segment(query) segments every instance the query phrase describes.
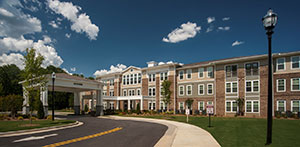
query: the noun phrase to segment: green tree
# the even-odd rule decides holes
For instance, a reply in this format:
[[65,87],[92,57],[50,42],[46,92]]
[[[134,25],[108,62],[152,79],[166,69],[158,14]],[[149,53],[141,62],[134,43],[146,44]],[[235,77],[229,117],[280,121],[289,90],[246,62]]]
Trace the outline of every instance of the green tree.
[[189,98],[185,101],[185,102],[188,107],[191,108],[192,108],[192,105],[194,100]]
[[6,107],[4,108],[6,112],[7,111],[11,111],[11,115],[14,119],[15,117],[15,116],[17,113],[17,111],[22,109],[23,101],[23,97],[19,95],[17,95],[11,94],[13,95],[9,95],[5,97],[2,100],[4,101],[1,103],[5,103]]
[[45,74],[52,74],[53,72],[58,73],[66,73],[64,70],[58,67],[52,66],[54,65],[49,65],[45,70]]
[[172,93],[170,89],[171,83],[172,82],[168,80],[164,80],[162,83],[162,90],[161,88],[162,92],[161,90],[162,98],[163,102],[167,105],[168,109],[167,107],[167,111],[169,111],[170,105],[169,107],[171,100],[171,95]]
[[[44,58],[40,53],[36,54],[36,50],[32,48],[33,49],[28,49],[27,47],[26,51],[26,55],[24,55],[24,62],[25,66],[23,74],[22,73],[24,80],[24,86],[25,90],[29,93],[27,95],[29,99],[30,119],[30,123],[32,123],[32,115],[33,111],[36,107],[35,106],[36,102],[34,101],[40,101],[40,88],[37,87],[44,87],[46,83],[46,78],[44,75],[44,71],[42,67],[41,66],[44,60]],[[39,109],[38,111],[44,111],[43,109]]]
[[239,98],[237,99],[237,103],[239,110],[238,108],[238,113],[239,115],[243,115],[244,101],[244,99],[243,98]]
[[22,80],[21,73],[21,71],[16,65],[12,64],[10,65],[4,65],[0,67],[0,96],[6,96],[11,94],[22,95],[22,87],[18,82]]

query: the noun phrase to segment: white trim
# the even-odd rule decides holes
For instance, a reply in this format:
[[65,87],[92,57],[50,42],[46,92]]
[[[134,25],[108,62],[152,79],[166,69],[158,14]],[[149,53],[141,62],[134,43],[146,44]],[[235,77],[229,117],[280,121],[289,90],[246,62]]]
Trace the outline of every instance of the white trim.
[[[205,95],[205,84],[198,84],[198,95]],[[200,86],[203,86],[203,94],[200,94]]]
[[[245,93],[258,93],[260,92],[260,80],[246,80],[245,83]],[[253,83],[254,81],[258,81],[258,91],[254,91],[254,85],[253,87],[254,84]],[[249,92],[247,90],[247,82],[251,82],[251,91]]]
[[[226,68],[227,66],[231,66],[236,65],[237,67],[237,73],[236,77],[238,77],[238,64],[226,64],[228,65],[224,65],[224,69],[225,73],[224,76],[225,80],[227,77],[226,73],[227,75]],[[232,73],[232,67],[231,70],[231,76],[227,78],[233,78]]]
[[[179,90],[178,88],[179,94],[178,95],[180,96],[184,96],[185,90],[185,86],[184,85],[180,85],[178,86]],[[183,94],[180,94],[180,87],[184,88],[183,89]]]
[[185,102],[180,102],[178,102],[178,110],[182,110],[180,108],[180,104],[182,103],[183,105],[183,111],[185,108]]
[[203,82],[212,81],[216,81],[213,79],[208,79],[206,80],[200,80],[186,81],[182,81],[176,82],[180,84],[189,83],[194,83]]
[[[300,69],[300,56],[291,56],[290,59],[290,69],[292,70],[296,70]],[[292,58],[295,58],[293,57],[298,57],[299,59],[298,63],[299,61],[299,67],[298,68],[294,68],[292,67],[293,61],[292,63]]]
[[291,103],[291,112],[293,112],[293,105],[294,101],[299,101],[299,113],[300,111],[300,100],[292,100]]
[[[192,79],[192,69],[187,69],[186,72],[186,79],[191,79]],[[189,78],[188,78],[189,70],[190,72],[191,77]]]
[[[205,103],[206,102],[202,101],[198,101],[198,110],[202,112],[204,109],[205,111]],[[203,109],[201,111],[200,107],[200,103],[202,102],[203,104]]]
[[[231,113],[235,113],[239,111],[238,110],[239,109],[238,106],[238,105],[236,100],[226,100],[225,103],[225,112]],[[227,102],[230,102],[230,111],[227,111]],[[236,109],[238,109],[235,111],[233,111],[233,103],[236,102]]]
[[[237,94],[239,90],[238,89],[238,81],[230,81],[232,82],[225,82],[225,94]],[[236,83],[237,85],[237,86],[236,89],[237,87],[237,92],[233,92],[233,83]],[[230,83],[231,88],[230,86],[230,92],[227,92],[227,86],[226,88],[227,84],[228,83]]]
[[[214,94],[214,90],[213,85],[212,83],[208,83],[207,86],[207,95],[213,95]],[[209,88],[208,87],[210,84],[212,88],[212,93],[210,93],[208,92]]]
[[[291,91],[300,91],[300,78],[291,78]],[[297,90],[293,90],[293,79],[299,79],[299,89]]]
[[[179,73],[179,80],[182,80],[184,79],[184,70],[180,70]],[[180,78],[180,74],[182,73],[182,79]]]
[[[260,113],[260,101],[258,100],[246,100],[245,103],[245,113]],[[253,102],[258,102],[258,112],[253,112],[254,108]],[[247,102],[251,102],[251,112],[247,112]]]
[[286,101],[284,100],[277,100],[277,107],[276,109],[278,112],[279,108],[279,101],[283,101],[284,103],[284,113],[286,110]]
[[[284,61],[286,61],[285,57],[280,57],[282,58],[277,58],[276,61],[276,71],[280,71],[282,71],[286,70],[286,62]],[[278,60],[280,59],[284,59],[283,63],[284,69],[280,69],[280,70],[278,68]]]
[[[198,78],[202,78],[206,77],[205,76],[205,71],[204,73],[205,69],[204,67],[200,67],[199,69],[198,67]],[[203,76],[201,77],[200,76],[200,69],[203,69]]]
[[213,66],[208,66],[210,67],[206,67],[206,73],[207,73],[206,77],[209,78],[213,78],[215,77],[210,77],[209,74],[209,70],[207,69],[212,68],[212,76],[214,76],[214,70]]
[[[186,95],[189,96],[193,94],[193,89],[192,91],[193,87],[192,85],[186,85]],[[188,87],[191,87],[191,94],[188,94]]]
[[[276,82],[276,88],[277,92],[285,92],[286,90],[286,79],[277,79]],[[280,80],[284,80],[284,90],[283,91],[279,91],[278,86],[279,88],[278,81]]]
[[[244,69],[245,77],[258,76],[260,76],[260,61],[253,61],[249,62],[245,62],[244,65]],[[251,75],[249,76],[246,75],[246,64],[249,64],[254,63],[257,62],[258,64],[258,75],[253,75],[253,70],[251,71]]]

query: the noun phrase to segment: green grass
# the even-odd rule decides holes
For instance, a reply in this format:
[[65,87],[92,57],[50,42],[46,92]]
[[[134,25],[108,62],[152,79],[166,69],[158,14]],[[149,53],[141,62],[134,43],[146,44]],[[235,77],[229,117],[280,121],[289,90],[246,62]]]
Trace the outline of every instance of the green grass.
[[[208,128],[208,117],[200,117],[190,116],[189,119],[189,123],[200,127],[206,130],[211,133],[221,146],[228,147],[238,147],[253,146],[258,147],[265,146],[266,138],[266,129],[267,123],[266,119],[258,118],[241,118],[231,117],[233,118],[225,117],[212,117],[212,127]],[[273,122],[273,143],[269,146],[276,147],[282,146],[287,147],[291,147],[300,146],[300,120],[274,119]],[[139,117],[156,118],[160,119],[164,119],[182,122],[186,122],[186,116],[169,116],[155,115],[153,116],[137,116]]]
[[21,126],[23,125],[30,124],[30,121],[28,120],[24,120],[22,121],[0,121],[0,132],[14,131],[21,130],[31,129],[38,128],[54,126],[62,125],[75,122],[76,121],[68,120],[55,120],[54,122],[51,120],[38,120],[32,121],[32,124],[38,124],[38,126]]

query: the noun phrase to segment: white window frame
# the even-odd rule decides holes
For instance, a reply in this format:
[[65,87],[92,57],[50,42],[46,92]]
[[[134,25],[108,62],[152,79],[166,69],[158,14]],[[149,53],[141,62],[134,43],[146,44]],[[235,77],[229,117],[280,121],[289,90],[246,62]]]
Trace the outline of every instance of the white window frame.
[[[192,78],[192,69],[187,69],[186,72],[186,79],[193,79]],[[188,78],[189,73],[191,75],[190,78]]]
[[[184,78],[184,70],[180,70],[179,73],[179,80],[183,80]],[[182,78],[180,78],[181,76],[182,73]]]
[[[204,95],[205,95],[205,84],[198,84],[198,95]],[[203,93],[201,94],[200,91],[200,86],[203,86]]]
[[294,101],[299,101],[299,112],[300,110],[300,100],[292,100],[291,103],[291,112],[293,112],[293,105]]
[[[198,101],[198,109],[201,113],[204,109],[205,111],[205,102],[203,101]],[[204,104],[203,105],[203,109],[201,111],[200,107],[200,103]]]
[[[114,110],[114,106],[114,102],[110,102],[109,108],[112,110]],[[113,107],[111,107],[112,105]]]
[[[238,107],[238,103],[237,106],[237,110],[235,111],[233,111],[233,103],[236,102],[237,104],[237,101],[235,100],[226,100],[225,103],[225,112],[234,113],[238,112],[239,108]],[[227,102],[230,102],[230,111],[227,111]]]
[[[285,57],[281,57],[283,58],[277,58],[276,61],[276,71],[281,71],[287,70],[286,69],[286,62],[285,64],[286,60]],[[284,69],[281,69],[279,70],[278,67],[279,64],[278,63],[279,59],[283,59],[283,63]]]
[[[224,67],[225,75],[224,73],[225,78],[234,78],[238,77],[238,64],[227,64],[229,65],[225,65]],[[227,72],[226,67],[229,66],[231,67],[230,76],[231,77],[227,77]],[[233,73],[232,66],[236,66],[237,67],[236,76],[233,76]]]
[[[212,83],[208,83],[207,86],[207,95],[213,95],[214,93],[214,91],[213,88],[214,90],[213,85]],[[209,87],[208,89],[209,85],[211,85],[212,89],[212,93],[209,93]]]
[[[291,91],[300,91],[300,78],[291,78]],[[297,90],[293,90],[293,79],[299,79],[299,89]]]
[[286,110],[286,101],[284,100],[277,100],[276,104],[277,102],[277,106],[276,110],[279,111],[279,101],[283,101],[284,103],[284,113]]
[[[234,94],[238,93],[238,82],[236,81],[231,81],[233,82],[225,82],[225,93],[228,94]],[[237,85],[237,92],[233,92],[233,83],[236,83]],[[227,84],[228,83],[230,83],[230,92],[227,92],[227,86],[226,88]]]
[[[260,91],[260,80],[246,80],[245,83],[245,92],[247,93],[259,93]],[[254,85],[253,87],[254,84],[253,83],[254,81],[258,81],[258,91],[254,91]],[[251,91],[249,92],[247,90],[247,82],[251,82]]]
[[[246,100],[245,103],[245,110],[244,108],[245,112],[246,113],[260,113],[260,101],[258,100]],[[248,101],[251,102],[251,112],[247,112],[247,103]],[[254,112],[253,109],[254,111],[254,103],[252,102],[258,102],[258,112]]]
[[141,94],[141,89],[137,89],[137,95],[140,96]]
[[[276,88],[277,92],[285,92],[286,90],[286,79],[277,79],[276,82]],[[280,80],[284,80],[284,90],[280,91],[279,88],[279,83],[278,85],[279,81]]]
[[183,109],[182,110],[185,110],[185,104],[184,106],[185,102],[178,102],[178,107],[180,111],[181,109],[180,110],[180,105],[183,104]]
[[[178,92],[179,90],[179,96],[184,96],[185,90],[185,86],[184,85],[180,85],[179,88]],[[183,89],[183,93],[181,95],[180,90],[181,86]]]
[[[210,67],[205,68],[207,69],[207,75],[205,75],[209,78],[213,78],[214,76],[214,69],[211,65]],[[213,69],[211,71],[212,72],[212,76],[209,76],[210,70],[209,72],[209,69]]]
[[[186,95],[190,96],[191,95],[192,95],[193,92],[192,88],[194,87],[191,85],[186,85]],[[188,93],[188,87],[191,87],[191,94],[189,94]]]
[[[260,62],[258,61],[255,61],[251,62],[247,62],[244,64],[244,68],[245,76],[260,76]],[[253,70],[251,67],[251,75],[247,75],[246,71],[247,73],[246,65],[249,64],[254,64],[252,63],[257,63],[258,65],[258,74],[257,75],[253,75]]]
[[[293,56],[291,57],[290,58],[290,62],[291,66],[290,64],[290,69],[295,70],[296,69],[300,69],[300,60],[300,56]],[[299,67],[297,68],[293,68],[292,63],[293,65],[292,59],[296,57],[298,57],[299,59],[298,63],[299,61]]]
[[[200,67],[202,68],[198,68],[198,78],[203,78],[204,78],[205,72],[203,71],[205,71],[204,67]],[[200,75],[202,69],[202,77]]]

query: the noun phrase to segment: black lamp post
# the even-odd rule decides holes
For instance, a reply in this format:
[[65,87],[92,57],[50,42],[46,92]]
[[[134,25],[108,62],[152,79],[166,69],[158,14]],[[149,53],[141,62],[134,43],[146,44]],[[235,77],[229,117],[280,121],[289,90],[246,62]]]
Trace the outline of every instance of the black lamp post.
[[268,47],[269,45],[268,52],[268,102],[267,121],[267,138],[266,143],[267,145],[272,143],[272,111],[273,103],[272,98],[273,100],[272,85],[272,80],[273,75],[272,66],[272,55],[271,42],[273,31],[274,28],[277,22],[277,15],[278,14],[274,13],[270,8],[266,15],[262,18],[263,24],[265,28],[267,36],[268,36]]
[[56,76],[54,71],[52,74],[52,121],[54,121],[54,84]]

